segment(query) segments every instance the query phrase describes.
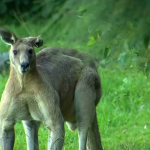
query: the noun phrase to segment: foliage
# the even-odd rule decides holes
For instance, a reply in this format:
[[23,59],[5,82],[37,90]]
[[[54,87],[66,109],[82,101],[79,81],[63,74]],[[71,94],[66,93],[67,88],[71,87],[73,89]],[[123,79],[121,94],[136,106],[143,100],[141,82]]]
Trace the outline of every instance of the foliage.
[[[42,34],[48,42],[49,41],[47,45],[51,45],[53,43],[58,46],[74,47],[80,49],[85,49],[91,53],[99,60],[101,60],[101,66],[106,67],[118,67],[123,69],[130,68],[136,68],[148,74],[150,69],[149,48],[150,31],[149,28],[150,21],[148,15],[150,11],[150,0],[131,0],[122,1],[118,0],[93,0],[95,1],[84,0],[76,2],[73,0],[47,1],[49,0],[38,1],[40,0],[28,0],[24,1],[16,0],[3,0],[0,4],[0,14],[3,21],[2,24],[3,24],[10,29],[12,29],[15,33],[25,31],[20,35]],[[7,22],[18,23],[14,26],[6,26]],[[19,28],[21,28],[19,32]]]
[[27,18],[35,16],[35,14],[36,14],[38,18],[47,18],[51,16],[51,14],[58,12],[58,11],[66,0],[61,0],[57,1],[51,0],[53,1],[43,0],[44,1],[36,0],[27,0],[23,1],[19,0],[2,0],[0,4],[0,16],[4,18],[4,17],[9,16],[8,20],[9,19],[11,19],[15,16],[18,15],[22,17]]

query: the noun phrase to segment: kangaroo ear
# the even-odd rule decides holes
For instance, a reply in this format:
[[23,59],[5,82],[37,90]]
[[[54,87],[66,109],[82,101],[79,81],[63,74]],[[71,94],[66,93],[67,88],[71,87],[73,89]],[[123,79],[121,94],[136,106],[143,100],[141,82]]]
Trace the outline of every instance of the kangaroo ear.
[[0,34],[2,41],[9,45],[13,45],[17,40],[18,39],[16,35],[8,30],[1,28],[0,29]]
[[39,38],[41,37],[39,35],[35,40],[34,46],[39,47],[41,47],[43,44],[43,40]]

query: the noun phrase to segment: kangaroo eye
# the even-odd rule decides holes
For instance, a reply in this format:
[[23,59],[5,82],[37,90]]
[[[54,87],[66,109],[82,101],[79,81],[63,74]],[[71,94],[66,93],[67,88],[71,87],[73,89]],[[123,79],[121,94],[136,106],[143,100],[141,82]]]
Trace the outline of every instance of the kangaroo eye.
[[30,48],[28,51],[29,54],[32,54],[33,52],[32,48],[31,50]]
[[14,55],[17,55],[18,51],[17,53],[17,50],[13,50]]

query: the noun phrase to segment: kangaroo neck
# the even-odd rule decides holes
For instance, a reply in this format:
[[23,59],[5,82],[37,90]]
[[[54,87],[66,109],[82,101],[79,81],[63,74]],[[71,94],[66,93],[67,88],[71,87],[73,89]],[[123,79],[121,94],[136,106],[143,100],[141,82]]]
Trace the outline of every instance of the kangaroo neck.
[[39,76],[39,75],[38,71],[36,67],[34,69],[30,70],[27,72],[22,74],[17,71],[12,65],[10,68],[10,75],[9,77],[13,78],[13,80],[14,78],[16,83],[13,84],[15,84],[20,87],[18,88],[21,90],[27,89],[28,88],[28,84],[29,85],[36,80],[38,80]]

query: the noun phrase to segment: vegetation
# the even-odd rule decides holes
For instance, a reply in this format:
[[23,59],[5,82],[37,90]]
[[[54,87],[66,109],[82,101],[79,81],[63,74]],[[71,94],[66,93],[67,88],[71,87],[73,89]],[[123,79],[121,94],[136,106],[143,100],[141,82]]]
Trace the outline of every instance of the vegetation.
[[[138,74],[134,71],[126,71],[103,69],[100,68],[99,71],[101,75],[102,82],[103,88],[103,97],[100,103],[97,108],[98,119],[102,140],[103,146],[105,150],[146,150],[150,149],[149,141],[150,137],[150,124],[149,119],[150,109],[149,100],[150,82],[143,73],[138,73]],[[66,128],[65,143],[64,150],[77,150],[78,140],[77,131],[73,132],[69,131],[67,127]],[[20,150],[18,149],[26,150],[25,136],[23,128],[20,122],[16,124],[16,135],[15,150]],[[39,135],[40,147],[41,150],[46,150],[47,144],[48,132],[46,128],[42,125]],[[0,95],[2,92],[6,81],[6,77],[0,77]]]
[[[44,47],[49,46],[61,46],[71,48],[75,48],[80,50],[89,52],[96,57],[102,81],[103,92],[103,96],[100,103],[97,108],[98,119],[99,123],[103,146],[105,150],[146,150],[150,149],[149,138],[150,140],[150,124],[149,120],[150,108],[149,100],[150,84],[149,74],[150,64],[149,50],[150,28],[149,29],[150,20],[149,16],[150,10],[150,0],[128,0],[124,1],[120,0],[95,0],[91,1],[87,0],[78,1],[70,0],[51,1],[45,0],[29,0],[25,1],[15,0],[5,0],[0,3],[1,26],[8,28],[21,37],[30,36],[36,36],[40,35],[44,40]],[[73,150],[78,149],[78,137],[77,132],[71,132],[66,128],[65,145],[63,150]],[[15,150],[26,150],[25,137],[22,125],[20,122],[16,126],[16,137]],[[47,144],[48,130],[42,125],[39,135],[40,141],[40,150],[46,150]],[[8,75],[4,73],[0,75],[0,95],[2,94]],[[9,47],[0,41],[0,52],[8,51]],[[36,49],[37,53],[40,50]]]

